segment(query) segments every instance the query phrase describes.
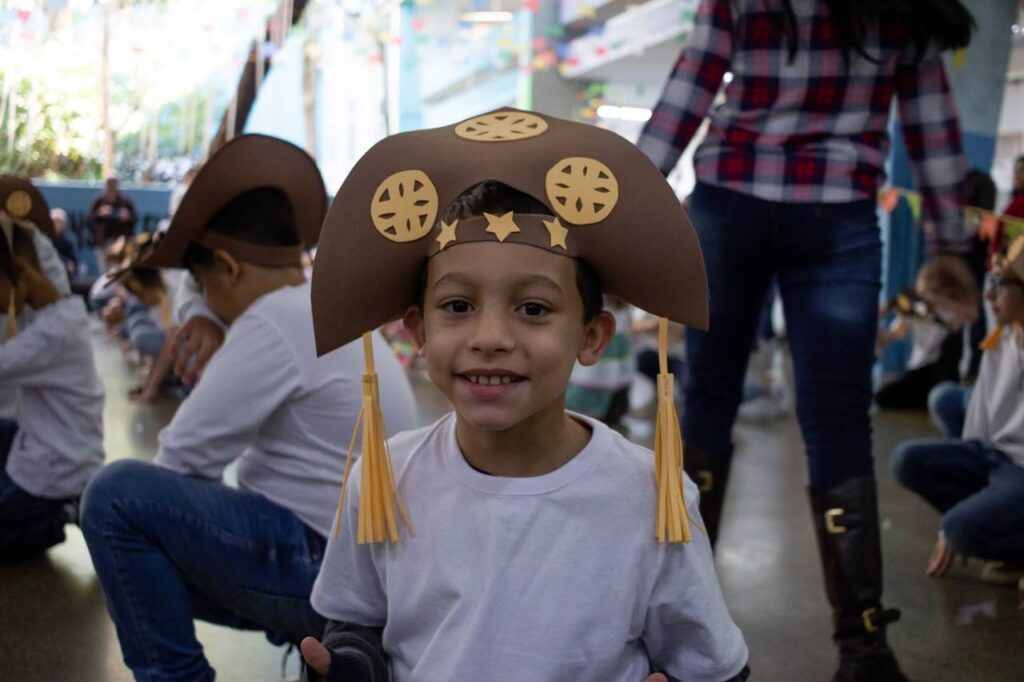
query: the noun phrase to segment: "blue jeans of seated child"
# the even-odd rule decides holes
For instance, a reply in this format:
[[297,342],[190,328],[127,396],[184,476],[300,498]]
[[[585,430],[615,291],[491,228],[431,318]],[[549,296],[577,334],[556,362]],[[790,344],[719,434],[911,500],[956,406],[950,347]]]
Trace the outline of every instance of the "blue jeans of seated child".
[[930,392],[928,398],[929,413],[933,422],[945,438],[960,438],[962,433],[972,389],[962,387],[959,383],[951,381],[944,381],[934,387]]
[[819,494],[851,478],[873,476],[869,409],[872,398],[871,371],[874,360],[882,250],[874,200],[831,204],[773,202],[699,182],[689,202],[690,214],[702,248],[710,290],[710,327],[706,333],[688,327],[683,435],[687,444],[700,447],[712,457],[731,451],[731,432],[742,396],[745,371],[765,299],[774,275],[782,298],[795,373],[797,414],[805,443],[812,489]]
[[1016,464],[1005,454],[978,441],[954,439],[926,439],[905,442],[893,453],[891,461],[892,471],[901,484],[920,495],[942,514],[941,527],[951,547],[962,554],[988,560],[1001,561],[1024,566],[1024,482],[1024,468]]
[[163,347],[166,336],[166,330],[150,318],[148,312],[142,312],[131,315],[125,322],[127,336],[133,347],[140,355],[153,358],[159,355]]
[[18,425],[15,421],[0,419],[0,563],[23,561],[37,557],[51,547],[65,541],[64,526],[67,521],[67,514],[64,508],[65,501],[37,497],[24,490],[14,482],[6,472],[8,457],[18,431]]
[[320,565],[326,541],[291,512],[254,493],[236,490],[215,481],[189,477],[141,461],[121,460],[106,467],[92,480],[83,497],[81,527],[106,596],[108,609],[115,624],[125,662],[139,681],[149,682],[214,680],[214,674],[195,635],[193,617],[241,629],[264,630],[272,643],[297,642],[307,635],[321,636],[326,621],[309,604],[310,593]]

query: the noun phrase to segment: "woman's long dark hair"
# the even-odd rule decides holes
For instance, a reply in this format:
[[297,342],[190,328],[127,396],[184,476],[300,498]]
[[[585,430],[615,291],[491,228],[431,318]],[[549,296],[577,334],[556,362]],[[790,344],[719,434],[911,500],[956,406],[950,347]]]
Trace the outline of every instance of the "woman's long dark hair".
[[[864,42],[867,30],[877,22],[892,22],[902,27],[916,51],[915,59],[919,61],[932,43],[943,50],[963,47],[968,44],[974,24],[973,17],[959,0],[817,0],[826,3],[833,18],[842,52],[848,62],[852,52],[876,63],[879,57],[868,54]],[[780,0],[784,10],[786,39],[790,62],[798,50],[797,22],[790,0]]]

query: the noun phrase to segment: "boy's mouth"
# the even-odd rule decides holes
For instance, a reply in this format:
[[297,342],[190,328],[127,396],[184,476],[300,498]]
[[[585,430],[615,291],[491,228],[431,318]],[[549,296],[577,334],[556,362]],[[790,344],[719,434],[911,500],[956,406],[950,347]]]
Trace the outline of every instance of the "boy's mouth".
[[527,378],[509,370],[497,369],[472,369],[456,374],[458,378],[468,381],[470,383],[482,386],[496,386],[520,383]]

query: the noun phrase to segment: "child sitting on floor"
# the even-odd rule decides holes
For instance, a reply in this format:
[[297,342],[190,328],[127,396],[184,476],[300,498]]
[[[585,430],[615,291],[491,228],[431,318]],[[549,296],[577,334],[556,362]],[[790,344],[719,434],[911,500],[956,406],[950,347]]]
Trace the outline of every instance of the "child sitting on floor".
[[[564,401],[572,366],[596,364],[616,330],[613,316],[602,308],[602,289],[654,313],[700,329],[708,324],[706,279],[696,236],[672,190],[645,156],[625,139],[599,128],[517,110],[498,110],[450,127],[394,135],[377,144],[359,161],[340,189],[322,229],[311,290],[318,351],[324,354],[402,314],[425,360],[428,375],[455,409],[431,426],[397,435],[384,445],[370,355],[363,387],[363,454],[348,476],[335,526],[312,597],[313,607],[330,620],[322,645],[310,636],[301,643],[304,657],[317,676],[354,680],[390,679],[529,681],[599,680],[717,682],[746,679],[747,648],[724,603],[696,502],[698,489],[684,474],[671,375],[660,373],[656,454],[630,442],[597,420],[567,414]],[[660,348],[666,353],[668,328],[662,324]]]
[[983,344],[985,350],[977,382],[970,399],[962,438],[913,440],[903,444],[892,454],[892,472],[903,485],[918,493],[942,514],[941,530],[926,574],[938,576],[946,574],[956,553],[990,561],[981,575],[988,582],[1016,584],[1024,575],[1024,448],[1024,336],[1021,326],[1024,322],[1024,236],[1013,243],[1004,262],[997,263],[992,273],[993,283],[986,293],[994,312],[996,327]]
[[[6,313],[5,339],[0,346],[0,387],[16,390],[16,420],[0,419],[0,562],[29,560],[65,539],[64,524],[76,520],[78,500],[87,482],[103,463],[102,430],[103,390],[94,364],[84,304],[79,297],[64,296],[43,272],[34,243],[36,224],[28,220],[33,206],[47,211],[41,195],[25,180],[5,177],[0,180],[0,206],[23,208],[14,217],[0,210],[0,300]],[[30,322],[19,328],[25,307],[33,310]]]
[[961,345],[959,339],[963,326],[976,318],[978,303],[977,283],[961,257],[950,255],[936,255],[919,269],[913,292],[902,292],[882,313],[895,313],[893,323],[879,336],[879,346],[883,347],[892,341],[909,337],[912,345],[907,371],[880,388],[875,395],[875,401],[881,408],[898,409],[924,409],[927,405],[929,391],[941,381],[958,381]]

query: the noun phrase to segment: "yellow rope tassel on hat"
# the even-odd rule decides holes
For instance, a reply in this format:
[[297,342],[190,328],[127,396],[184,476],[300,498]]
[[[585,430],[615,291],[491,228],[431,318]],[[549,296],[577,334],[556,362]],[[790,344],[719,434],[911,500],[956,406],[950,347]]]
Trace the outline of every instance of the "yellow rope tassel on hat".
[[1003,327],[1000,325],[991,331],[979,344],[979,350],[988,351],[995,349],[1000,343],[1003,331]]
[[362,425],[361,452],[362,463],[357,540],[358,544],[400,541],[396,507],[402,523],[410,534],[414,532],[394,481],[380,403],[378,380],[375,370],[372,345],[372,333],[365,333],[363,337],[364,355],[366,371],[362,378],[362,405],[350,443],[334,526],[334,539],[338,537],[344,506],[345,495],[354,454],[354,446]]
[[18,333],[18,328],[16,316],[15,293],[12,286],[10,293],[7,311],[6,330],[6,337],[8,340],[14,338]]
[[674,377],[667,369],[668,321],[662,317],[659,321],[659,372],[657,382],[657,411],[655,437],[655,468],[658,503],[656,526],[656,537],[659,542],[690,542],[692,537],[683,488],[683,460],[684,452],[679,422],[674,400]]

